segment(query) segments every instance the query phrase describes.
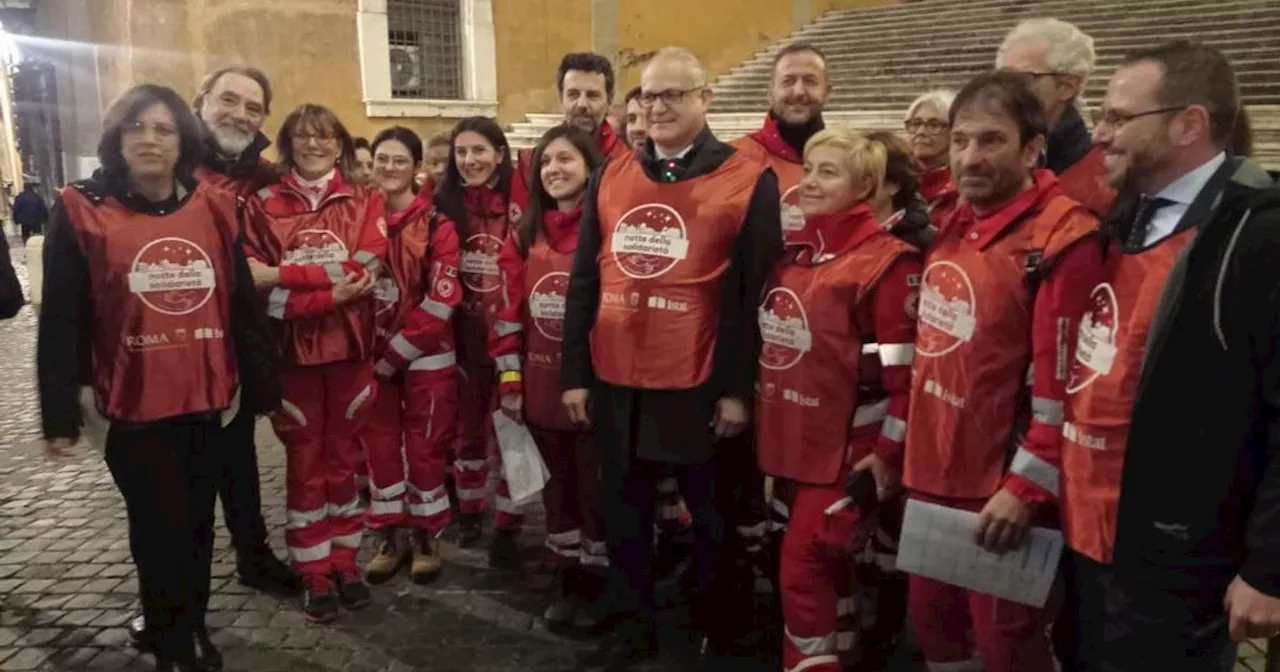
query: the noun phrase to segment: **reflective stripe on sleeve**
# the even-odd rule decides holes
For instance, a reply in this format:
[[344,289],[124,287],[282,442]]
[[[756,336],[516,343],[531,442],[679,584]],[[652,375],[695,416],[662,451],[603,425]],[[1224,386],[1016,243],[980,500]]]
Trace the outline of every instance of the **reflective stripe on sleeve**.
[[1018,475],[1026,479],[1057,496],[1060,492],[1060,474],[1059,469],[1023,447],[1019,447],[1010,465],[1010,472]]
[[1042,424],[1054,426],[1058,426],[1062,425],[1065,416],[1064,405],[1063,401],[1043,398],[1033,396],[1031,402],[1033,416],[1033,420]]
[[428,298],[419,303],[419,308],[436,317],[443,320],[449,320],[453,312],[453,307],[443,303]]
[[389,346],[406,361],[414,360],[423,355],[423,351],[413,346],[402,334],[398,334],[389,341]]
[[495,330],[499,337],[503,337],[523,331],[523,325],[519,322],[506,321],[502,320],[497,320],[495,323]]
[[892,366],[904,366],[912,364],[915,352],[915,348],[914,344],[880,344],[879,349],[879,359],[882,365],[887,367]]

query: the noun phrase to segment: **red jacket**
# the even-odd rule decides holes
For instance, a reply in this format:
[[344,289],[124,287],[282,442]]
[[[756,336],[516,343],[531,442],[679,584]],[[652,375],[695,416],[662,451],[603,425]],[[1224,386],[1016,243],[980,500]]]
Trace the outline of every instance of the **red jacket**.
[[919,192],[929,207],[930,215],[935,227],[940,226],[955,208],[959,199],[958,191],[953,178],[950,166],[943,166],[938,168],[922,171],[920,175],[920,185]]
[[1096,216],[1103,217],[1108,213],[1117,195],[1116,191],[1106,182],[1104,162],[1105,152],[1101,146],[1094,146],[1090,152],[1058,176],[1063,193],[1090,209]]
[[[1036,171],[1034,186],[997,210],[979,217],[968,202],[962,202],[946,223],[928,256],[922,282],[914,378],[911,399],[914,421],[909,424],[904,475],[908,487],[936,496],[972,499],[987,498],[1002,486],[1029,503],[1047,500],[1060,494],[1060,449],[1067,373],[1072,359],[1076,324],[1102,271],[1096,218],[1083,207],[1062,195],[1055,177],[1047,171]],[[1029,423],[1023,437],[1015,430],[1019,423]]]
[[921,260],[915,248],[884,230],[864,203],[849,212],[810,216],[807,225],[825,245],[816,252],[800,247],[776,266],[758,314],[762,338],[756,420],[759,465],[765,473],[809,484],[831,484],[872,450],[891,463],[898,463],[905,437]]
[[241,177],[235,177],[216,171],[204,164],[197,167],[194,174],[197,180],[216,188],[228,191],[242,198],[247,198],[261,189],[277,182],[280,178],[277,170],[270,162],[260,158],[252,172],[248,175]]
[[433,206],[431,192],[420,191],[408,207],[388,216],[388,259],[375,287],[378,341],[375,351],[380,358],[375,369],[380,376],[389,377],[407,365],[421,369],[436,370],[447,368],[456,363],[452,317],[462,298],[462,288],[458,279],[459,243],[455,224]]
[[387,250],[384,200],[378,192],[346,184],[337,170],[315,210],[295,178],[286,175],[279,183],[260,190],[247,204],[246,253],[252,258],[279,269],[280,284],[269,292],[267,314],[285,322],[285,357],[298,366],[372,358],[374,344],[373,297],[356,300],[339,307],[334,304],[332,288],[349,274],[378,273]]
[[803,176],[803,157],[780,136],[775,118],[767,114],[762,128],[751,134],[733,140],[729,144],[749,156],[773,169],[777,177],[780,196],[779,203],[784,240],[790,242],[805,229],[805,217],[799,206],[799,183]]
[[560,364],[566,293],[579,231],[581,209],[568,213],[553,210],[545,212],[543,225],[529,250],[522,252],[515,234],[509,236],[499,258],[503,296],[490,333],[489,352],[500,372],[499,394],[523,393],[526,418],[530,424],[541,428],[566,431],[574,429],[561,402]]

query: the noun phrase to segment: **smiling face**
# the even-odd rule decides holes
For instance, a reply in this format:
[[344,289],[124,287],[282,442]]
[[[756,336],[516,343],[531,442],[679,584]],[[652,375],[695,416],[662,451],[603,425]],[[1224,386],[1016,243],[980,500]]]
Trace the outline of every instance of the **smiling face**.
[[[1129,119],[1118,124],[1107,122],[1096,124],[1094,134],[1094,143],[1103,149],[1105,178],[1110,185],[1118,189],[1142,192],[1149,191],[1144,186],[1145,178],[1161,172],[1172,162],[1175,149],[1170,137],[1170,114],[1153,114]],[[1102,106],[1104,119],[1113,115],[1121,119],[1145,112],[1162,108],[1159,97],[1159,89],[1163,74],[1162,67],[1153,61],[1143,61],[1117,70],[1109,84]]]
[[808,51],[801,51],[783,56],[775,66],[768,98],[774,116],[786,123],[796,125],[804,124],[821,115],[831,88],[827,78],[825,63],[818,54]]
[[121,137],[121,153],[133,180],[154,179],[172,177],[181,153],[181,143],[175,119],[168,107],[161,103],[156,103],[144,109],[133,122],[124,124]]
[[221,152],[229,156],[237,156],[246,150],[261,129],[266,117],[265,95],[261,86],[253,79],[237,73],[229,72],[220,76],[202,100],[199,116],[203,120]]
[[541,157],[540,176],[542,184],[548,195],[559,203],[566,203],[578,200],[585,189],[587,178],[586,162],[581,153],[568,139],[562,137],[554,140],[547,145]]
[[463,131],[456,136],[453,147],[456,162],[465,186],[481,186],[489,183],[503,157],[502,150],[496,149],[482,134],[472,131]]
[[1043,144],[1043,138],[1038,136],[1024,145],[1021,140],[1018,124],[1003,108],[999,102],[991,99],[979,99],[957,110],[952,128],[950,152],[953,176],[961,196],[980,209],[989,209],[1001,205],[1018,194],[1027,185]]
[[376,146],[373,162],[373,179],[377,188],[387,194],[399,194],[412,189],[416,166],[409,148],[397,139],[387,139]]
[[602,73],[588,72],[577,70],[567,70],[561,84],[561,103],[565,122],[582,130],[593,136],[597,133],[605,119],[610,103],[606,87],[606,76]]
[[643,144],[648,136],[645,112],[637,99],[634,98],[626,104],[626,142],[631,148],[635,148]]
[[301,124],[293,129],[291,141],[294,168],[301,177],[308,180],[318,179],[332,170],[340,155],[341,145],[333,128],[320,128],[313,124]]
[[809,148],[804,157],[804,172],[800,184],[800,209],[807,215],[842,212],[849,210],[858,201],[865,199],[870,190],[869,186],[862,183],[862,177],[853,174],[844,151],[830,144],[822,144]]
[[[690,145],[706,123],[706,114],[712,99],[711,92],[699,78],[692,65],[675,57],[651,61],[642,74],[641,99],[650,101],[652,105],[645,110],[649,138],[661,147],[677,152]],[[650,103],[642,102],[642,107]]]

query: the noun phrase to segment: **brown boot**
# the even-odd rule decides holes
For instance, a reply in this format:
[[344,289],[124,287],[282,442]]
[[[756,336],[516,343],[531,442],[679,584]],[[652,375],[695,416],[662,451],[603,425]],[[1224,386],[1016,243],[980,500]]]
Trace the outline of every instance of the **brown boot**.
[[440,554],[439,543],[435,536],[426,530],[416,529],[413,533],[412,563],[410,573],[411,580],[418,584],[426,584],[437,578],[442,568],[442,559]]
[[379,543],[377,553],[368,563],[365,568],[365,580],[372,584],[381,584],[392,578],[403,564],[408,560],[409,548],[401,541],[397,528],[389,527],[377,532]]

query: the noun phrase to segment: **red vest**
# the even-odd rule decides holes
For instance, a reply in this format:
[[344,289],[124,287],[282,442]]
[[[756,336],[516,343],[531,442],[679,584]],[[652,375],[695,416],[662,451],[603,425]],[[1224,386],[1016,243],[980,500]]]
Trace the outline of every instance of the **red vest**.
[[501,281],[497,260],[509,231],[508,200],[496,192],[485,187],[466,187],[467,226],[464,239],[460,240],[460,264],[459,271],[464,287],[463,309],[458,325],[464,358],[473,363],[484,363],[489,361],[486,347],[488,330],[502,293],[497,291]]
[[524,365],[523,378],[525,414],[529,423],[540,428],[565,431],[574,429],[561,402],[560,372],[565,304],[574,249],[557,250],[550,245],[545,236],[540,234],[529,251],[524,267],[525,310],[524,323]]
[[433,205],[431,192],[424,191],[419,192],[409,207],[388,217],[388,262],[374,287],[376,338],[375,353],[383,353],[389,339],[403,327],[408,316],[427,296],[428,269],[426,265],[431,255],[432,218],[444,218]]
[[[275,199],[292,198],[275,192],[274,187],[259,191],[248,203],[248,220],[254,231],[255,243],[271,265],[298,263],[314,264],[346,261],[359,246],[367,217],[366,212],[376,193],[360,187],[346,187],[327,195],[317,211],[288,214],[274,214],[291,211],[297,204],[273,203]],[[370,297],[350,302],[329,314],[284,321],[282,325],[283,348],[287,361],[299,367],[355,360],[369,360],[373,355],[375,301]]]
[[276,169],[267,161],[261,158],[255,170],[251,175],[240,177],[232,177],[211,169],[204,165],[198,166],[195,171],[196,180],[216,188],[228,191],[242,198],[247,198],[261,189],[275,183],[279,179]]
[[780,197],[781,225],[784,241],[791,242],[793,238],[799,240],[799,234],[805,229],[805,217],[799,206],[799,184],[803,176],[803,161],[790,146],[777,136],[776,125],[770,116],[764,128],[753,134],[735,139],[730,144],[741,152],[762,163],[773,170],[777,178]]
[[764,167],[737,151],[712,173],[672,183],[656,183],[647,176],[638,160],[610,162],[602,174],[597,205],[601,244],[598,260],[600,275],[600,305],[590,341],[594,371],[600,379],[615,385],[648,389],[690,389],[706,381],[711,373],[720,312],[720,279],[731,263],[733,244],[744,224],[752,193]]
[[1059,182],[1064,194],[1085,206],[1101,218],[1108,213],[1116,197],[1116,191],[1105,181],[1104,150],[1096,145],[1092,150],[1060,175]]
[[149,422],[180,415],[228,409],[239,382],[230,323],[230,293],[234,279],[231,236],[236,229],[236,200],[201,184],[178,210],[162,217],[136,213],[109,197],[97,205],[76,187],[63,190],[62,201],[88,265],[94,319],[92,329],[92,373],[96,407],[106,418],[136,423]]
[[876,365],[869,366],[861,352],[864,336],[875,333],[874,316],[866,303],[884,272],[902,255],[916,253],[913,247],[879,228],[867,212],[869,231],[850,249],[830,260],[811,265],[782,261],[775,270],[757,315],[762,337],[756,411],[758,458],[762,472],[807,484],[827,485],[835,482],[844,466],[855,463],[870,452],[874,440],[851,442],[851,430],[857,406],[871,400],[859,399],[859,383],[878,384],[878,380],[866,380],[866,373],[874,372],[878,379],[878,357],[871,355]]
[[1097,228],[1096,219],[1054,187],[1054,179],[1042,170],[1047,187],[1038,184],[1038,201],[993,239],[984,241],[980,234],[956,223],[973,217],[969,205],[961,204],[935,241],[922,276],[918,330],[903,476],[907,486],[931,495],[960,498],[987,498],[999,488],[1005,473],[1031,358],[1033,297],[1027,284],[1028,255],[1042,253],[1041,268],[1051,268],[1055,256]]
[[1134,254],[1123,254],[1118,244],[1112,245],[1107,257],[1107,276],[1112,279],[1092,289],[1089,311],[1081,318],[1076,355],[1067,389],[1068,394],[1063,447],[1063,530],[1069,547],[1099,562],[1110,563],[1114,545],[1124,452],[1151,322],[1171,268],[1195,235],[1194,228],[1167,237],[1153,248]]

